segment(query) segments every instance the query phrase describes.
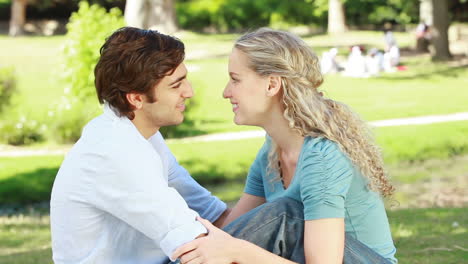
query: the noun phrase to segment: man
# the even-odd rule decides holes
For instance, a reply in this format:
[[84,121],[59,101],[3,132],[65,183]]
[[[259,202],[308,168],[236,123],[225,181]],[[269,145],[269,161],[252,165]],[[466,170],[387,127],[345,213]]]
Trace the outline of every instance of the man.
[[193,96],[193,90],[186,77],[188,73],[184,64],[184,44],[177,39],[153,31],[126,27],[113,33],[101,48],[101,56],[95,68],[95,86],[100,103],[104,104],[104,113],[87,124],[80,139],[67,155],[55,179],[51,200],[51,224],[53,259],[55,263],[113,263],[166,263],[176,248],[206,233],[206,228],[195,219],[198,215],[220,225],[228,213],[226,205],[195,182],[183,167],[179,165],[167,147],[158,131],[160,127],[180,124],[184,118],[185,100]]

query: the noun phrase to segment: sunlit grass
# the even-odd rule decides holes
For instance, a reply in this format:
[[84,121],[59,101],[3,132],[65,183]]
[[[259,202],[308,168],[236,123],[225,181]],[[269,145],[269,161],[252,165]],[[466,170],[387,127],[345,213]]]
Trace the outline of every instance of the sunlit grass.
[[[461,264],[468,258],[468,254],[466,242],[468,217],[467,208],[432,208],[430,209],[409,209],[389,211],[388,215],[395,244],[397,248],[397,256],[400,263],[423,264],[429,263],[440,264]],[[37,264],[52,263],[51,258],[49,216],[31,215],[20,215],[12,217],[0,217],[0,260],[0,264]]]

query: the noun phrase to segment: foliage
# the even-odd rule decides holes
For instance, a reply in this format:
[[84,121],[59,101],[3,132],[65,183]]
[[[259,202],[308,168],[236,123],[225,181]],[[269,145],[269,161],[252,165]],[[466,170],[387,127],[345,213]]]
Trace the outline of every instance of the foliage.
[[69,90],[73,96],[83,99],[95,98],[94,77],[94,68],[99,58],[99,51],[105,40],[113,31],[125,25],[121,10],[114,8],[108,12],[103,8],[97,5],[90,5],[85,1],[79,3],[79,10],[73,13],[67,26],[68,31],[64,48],[64,65],[65,69],[64,74],[64,78],[69,86]]
[[79,3],[79,10],[73,13],[67,26],[68,31],[63,49],[65,58],[64,63],[64,73],[63,77],[64,81],[67,85],[65,89],[65,96],[54,111],[56,118],[52,125],[51,138],[60,143],[69,143],[74,142],[80,137],[82,127],[91,119],[92,115],[97,113],[97,104],[91,103],[97,101],[96,98],[94,82],[94,68],[98,60],[100,55],[99,51],[105,40],[113,31],[125,25],[121,11],[115,7],[108,12],[97,4],[91,5],[84,1]]
[[14,69],[11,67],[0,67],[0,115],[6,107],[10,105],[11,98],[13,94],[17,92],[16,80],[14,72]]
[[[328,4],[328,0],[305,0],[297,1],[263,0],[252,1],[246,0],[218,0],[214,1],[204,0],[186,0],[184,1],[178,1],[176,5],[179,23],[183,28],[190,29],[201,30],[209,28],[219,31],[238,30],[242,30],[264,26],[272,26],[286,24],[308,24],[323,25],[327,23]],[[345,0],[345,14],[348,24],[355,25],[382,25],[383,22],[390,21],[401,24],[417,23],[419,18],[419,2],[415,1],[393,0],[389,1],[367,0]]]
[[86,101],[77,100],[77,98],[69,98],[64,96],[59,104],[56,105],[55,110],[49,112],[49,114],[52,118],[51,127],[48,134],[49,139],[58,143],[75,143],[81,136],[82,129],[91,119],[99,114],[101,109],[97,103],[93,103]]
[[281,23],[302,24],[317,22],[314,16],[309,15],[313,12],[313,5],[307,1],[257,0],[258,1],[243,0],[218,0],[214,1],[206,0],[193,0],[191,1],[177,1],[176,6],[179,24],[184,28],[197,30],[210,29],[214,29],[218,31],[240,30],[265,26]]
[[44,141],[45,139],[45,134],[47,127],[46,125],[42,124],[35,120],[30,120],[23,116],[18,119],[9,120],[5,120],[0,126],[0,139],[1,141],[11,145],[27,145],[32,143]]
[[[391,0],[387,1],[371,0],[346,0],[345,5],[346,18],[348,23],[356,25],[364,25],[368,24],[377,25],[381,25],[385,22],[392,22],[400,24],[419,23],[419,1],[413,0]],[[361,14],[369,14],[364,16]]]

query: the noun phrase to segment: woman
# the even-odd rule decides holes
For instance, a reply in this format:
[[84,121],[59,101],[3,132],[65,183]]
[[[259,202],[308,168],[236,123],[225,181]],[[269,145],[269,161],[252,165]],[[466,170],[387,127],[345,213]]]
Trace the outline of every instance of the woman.
[[[381,197],[392,195],[393,189],[385,174],[380,153],[374,143],[364,122],[344,105],[322,96],[318,89],[322,82],[318,58],[301,39],[292,34],[263,28],[240,37],[236,42],[229,59],[229,70],[230,80],[225,89],[223,96],[231,101],[235,117],[234,122],[239,125],[261,126],[269,135],[249,171],[244,193],[225,222],[230,222],[263,204],[268,204],[280,198],[288,197],[298,201],[303,208],[304,235],[303,245],[306,263],[343,263],[373,263],[396,263],[395,251],[385,210]],[[206,240],[192,242],[178,250],[176,256],[188,251],[182,263],[293,263],[244,241],[234,238],[202,220],[210,231]],[[351,260],[350,254],[360,255],[360,260]],[[239,251],[246,257],[240,260]]]

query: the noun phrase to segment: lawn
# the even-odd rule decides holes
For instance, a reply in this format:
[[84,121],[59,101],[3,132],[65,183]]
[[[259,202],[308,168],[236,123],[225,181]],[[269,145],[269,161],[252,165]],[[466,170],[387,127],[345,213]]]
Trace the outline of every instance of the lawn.
[[[389,219],[395,244],[397,248],[397,256],[400,263],[423,264],[460,264],[468,258],[466,238],[468,234],[468,215],[465,208],[431,208],[429,209],[405,209],[388,212]],[[22,215],[11,217],[0,217],[0,260],[0,264],[41,264],[52,263],[51,258],[49,219],[48,215]]]
[[[382,147],[386,163],[392,176],[397,183],[417,185],[422,182],[434,178],[450,179],[460,176],[468,170],[466,162],[459,162],[447,170],[443,165],[445,161],[449,161],[468,155],[468,126],[468,122],[452,122],[426,125],[377,128],[375,131],[378,143]],[[194,178],[202,184],[208,184],[213,187],[215,192],[226,200],[236,200],[242,189],[243,182],[248,170],[264,140],[263,138],[206,142],[185,142],[181,140],[169,140],[169,146],[182,165],[187,168]],[[62,156],[34,156],[30,157],[6,157],[0,158],[0,204],[24,204],[48,200],[54,177],[63,158]],[[212,186],[229,182],[230,189],[225,189],[224,185]],[[432,163],[439,166],[431,166]]]

